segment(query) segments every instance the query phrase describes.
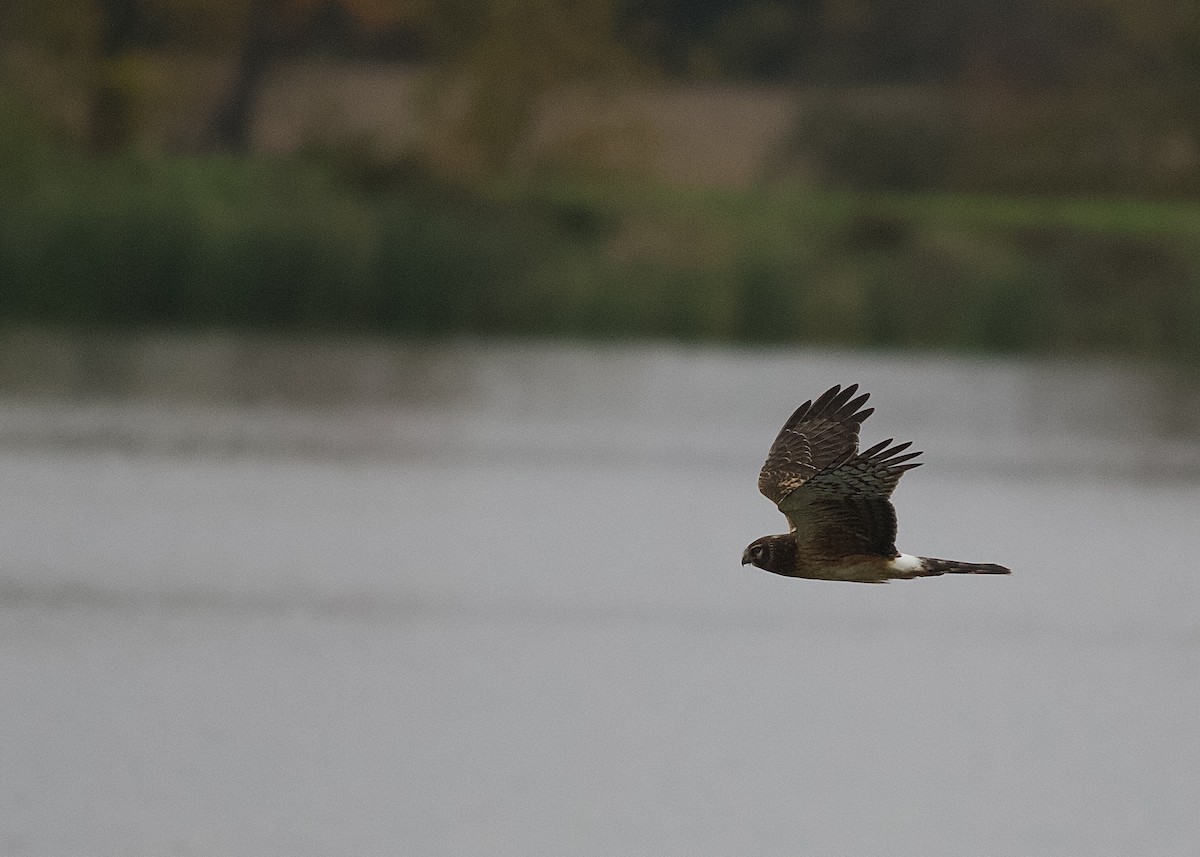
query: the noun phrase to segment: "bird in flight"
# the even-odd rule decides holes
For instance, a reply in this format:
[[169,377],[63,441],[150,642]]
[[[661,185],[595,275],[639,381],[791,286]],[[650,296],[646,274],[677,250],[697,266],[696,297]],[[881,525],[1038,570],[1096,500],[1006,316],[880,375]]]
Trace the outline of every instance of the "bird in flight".
[[921,464],[910,460],[922,453],[905,451],[912,442],[893,445],[890,438],[860,453],[857,444],[861,424],[875,409],[862,409],[870,394],[855,397],[857,383],[844,389],[837,384],[814,401],[805,402],[790,416],[772,445],[759,476],[759,490],[789,518],[790,533],[764,536],[747,545],[741,562],[781,575],[800,578],[875,583],[953,573],[1010,574],[1009,568],[994,564],[971,563],[900,554],[894,545],[897,529],[896,516],[890,497],[903,473]]

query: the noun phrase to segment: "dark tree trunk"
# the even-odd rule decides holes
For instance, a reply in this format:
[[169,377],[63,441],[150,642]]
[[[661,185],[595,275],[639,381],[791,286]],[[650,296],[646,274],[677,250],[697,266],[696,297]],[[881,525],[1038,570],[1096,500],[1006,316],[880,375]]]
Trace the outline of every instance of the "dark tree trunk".
[[103,0],[99,5],[101,31],[96,73],[96,85],[92,92],[88,109],[88,144],[93,152],[107,153],[119,150],[129,143],[133,135],[135,110],[128,84],[118,72],[118,64],[123,55],[136,47],[144,19],[144,12],[140,0]]
[[276,0],[253,0],[247,14],[246,28],[235,74],[230,89],[210,119],[206,134],[207,142],[217,148],[243,152],[248,148],[255,106],[267,71],[280,54],[283,46],[282,24],[278,11]]

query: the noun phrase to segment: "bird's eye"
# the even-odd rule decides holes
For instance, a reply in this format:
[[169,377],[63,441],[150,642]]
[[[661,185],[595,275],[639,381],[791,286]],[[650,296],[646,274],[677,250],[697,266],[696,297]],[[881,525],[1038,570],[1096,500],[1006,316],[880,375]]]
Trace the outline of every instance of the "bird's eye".
[[752,555],[756,557],[761,556],[763,550],[761,546],[755,546],[752,550]]

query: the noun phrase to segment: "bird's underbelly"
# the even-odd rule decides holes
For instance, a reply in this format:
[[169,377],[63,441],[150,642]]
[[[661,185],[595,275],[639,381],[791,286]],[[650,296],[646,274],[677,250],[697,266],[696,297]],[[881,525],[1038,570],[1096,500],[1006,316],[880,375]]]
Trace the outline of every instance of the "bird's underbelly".
[[893,561],[889,558],[871,555],[848,556],[836,564],[823,564],[819,566],[804,565],[797,569],[799,577],[850,582],[881,583],[897,576],[896,570],[892,568]]

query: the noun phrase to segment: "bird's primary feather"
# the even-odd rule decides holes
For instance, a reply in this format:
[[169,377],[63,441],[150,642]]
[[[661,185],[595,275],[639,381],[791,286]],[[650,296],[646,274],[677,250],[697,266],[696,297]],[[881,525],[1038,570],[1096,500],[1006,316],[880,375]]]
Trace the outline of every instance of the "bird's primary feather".
[[858,410],[870,398],[867,393],[852,400],[858,386],[854,384],[843,390],[840,385],[832,387],[814,402],[808,400],[796,410],[786,422],[773,443],[759,475],[758,485],[761,492],[777,504],[816,474],[838,466],[857,452],[859,427],[874,409]]

